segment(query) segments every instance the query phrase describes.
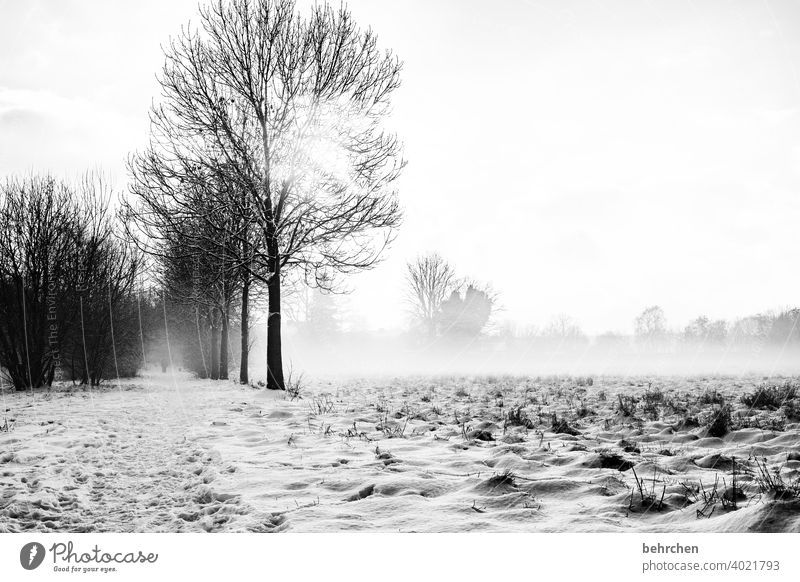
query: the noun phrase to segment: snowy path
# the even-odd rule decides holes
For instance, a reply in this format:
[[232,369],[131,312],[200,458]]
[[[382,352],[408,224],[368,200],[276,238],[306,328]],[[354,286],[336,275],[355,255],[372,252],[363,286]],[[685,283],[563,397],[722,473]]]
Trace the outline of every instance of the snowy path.
[[0,531],[218,531],[224,529],[266,531],[274,527],[267,515],[260,524],[257,513],[243,504],[239,495],[217,490],[214,485],[220,474],[233,469],[222,464],[221,454],[205,443],[198,429],[221,423],[208,417],[225,405],[220,400],[250,393],[226,383],[226,393],[205,382],[181,380],[173,383],[165,376],[146,383],[144,388],[129,384],[105,387],[100,391],[83,391],[4,395],[4,409],[15,422],[13,431],[0,433]]

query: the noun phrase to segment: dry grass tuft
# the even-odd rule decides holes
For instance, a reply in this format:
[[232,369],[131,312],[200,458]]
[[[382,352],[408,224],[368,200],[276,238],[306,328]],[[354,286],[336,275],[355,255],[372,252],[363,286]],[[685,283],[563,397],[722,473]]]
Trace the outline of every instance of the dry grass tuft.
[[757,470],[755,480],[761,493],[776,499],[782,500],[795,499],[800,498],[800,477],[788,483],[781,474],[780,467],[776,467],[769,471],[766,458],[759,459],[755,459]]
[[551,431],[557,434],[565,434],[574,436],[578,436],[580,434],[579,431],[569,425],[565,419],[559,419],[556,413],[553,413],[552,417],[551,426]]
[[529,418],[522,405],[518,405],[509,409],[506,415],[505,422],[507,426],[521,426],[528,429],[532,429],[536,426],[530,418]]
[[743,404],[751,408],[776,410],[781,407],[786,403],[793,400],[798,397],[797,390],[795,385],[787,381],[782,386],[768,385],[759,386],[756,391],[743,395],[740,399]]
[[715,406],[708,416],[705,423],[708,436],[715,437],[723,437],[730,431],[731,425],[731,410],[729,405]]

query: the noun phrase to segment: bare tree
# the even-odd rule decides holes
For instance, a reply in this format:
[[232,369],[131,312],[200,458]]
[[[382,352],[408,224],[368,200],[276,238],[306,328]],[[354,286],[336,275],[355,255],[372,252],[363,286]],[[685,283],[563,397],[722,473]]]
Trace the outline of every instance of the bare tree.
[[[236,271],[228,268],[225,259],[219,260],[213,256],[213,252],[203,253],[201,249],[193,249],[189,240],[196,240],[205,228],[195,220],[184,224],[183,230],[172,232],[173,239],[165,244],[158,258],[158,278],[164,291],[169,297],[173,306],[179,308],[182,317],[192,320],[192,326],[179,325],[182,332],[180,339],[184,348],[198,353],[183,353],[184,363],[202,377],[214,379],[228,379],[228,337],[231,320],[231,309],[239,289],[240,280]],[[204,354],[209,354],[210,365]],[[224,240],[213,243],[224,244]],[[211,336],[205,341],[209,331]]]
[[687,342],[694,343],[716,345],[720,345],[725,342],[727,335],[727,323],[723,320],[718,320],[712,321],[706,316],[699,316],[688,324],[685,328],[683,334],[683,340]]
[[571,341],[578,340],[584,337],[584,333],[577,321],[566,313],[560,313],[552,317],[544,331],[545,336],[561,341]]
[[242,197],[229,196],[219,211],[241,217],[241,227],[230,231],[242,251],[230,259],[231,268],[239,268],[268,289],[267,358],[269,388],[284,388],[281,347],[281,284],[283,271],[298,268],[308,282],[329,288],[335,275],[373,267],[401,220],[395,192],[388,189],[403,167],[398,140],[382,127],[393,91],[399,86],[400,62],[388,51],[379,51],[374,33],[358,29],[345,7],[315,6],[308,17],[301,17],[292,0],[219,0],[201,9],[199,29],[188,27],[166,49],[166,63],[159,78],[164,100],[151,111],[152,140],[148,149],[130,160],[135,192],[145,203],[138,215],[148,214],[146,191],[183,209],[184,194],[213,176]]
[[[217,310],[223,312],[222,336],[226,336],[228,313],[233,302],[232,293],[239,292],[241,339],[240,383],[248,384],[249,328],[249,314],[252,294],[252,251],[259,247],[258,232],[254,229],[255,215],[245,190],[237,185],[226,172],[228,166],[220,160],[216,167],[203,172],[188,160],[171,167],[165,164],[159,153],[152,149],[133,157],[130,165],[136,204],[125,198],[122,205],[129,233],[142,250],[154,258],[161,273],[156,273],[155,278],[165,283],[166,270],[173,269],[172,281],[167,286],[174,302],[191,306],[195,312],[205,311],[203,319],[214,331],[218,326]],[[210,374],[205,363],[202,368],[204,376],[217,377],[216,369],[220,368],[222,378],[227,377],[225,340],[214,342],[222,351]]]
[[412,310],[413,316],[422,326],[429,337],[435,336],[438,319],[442,304],[460,284],[453,267],[436,252],[419,256],[412,262],[407,263],[406,281],[408,286],[407,293],[407,300]]
[[637,339],[642,342],[651,346],[661,342],[667,337],[666,321],[663,309],[657,305],[646,308],[641,314],[636,317],[634,322]]
[[126,372],[135,371],[138,356],[131,356],[131,349],[140,354],[137,345],[124,330],[131,315],[131,295],[139,258],[115,236],[115,226],[109,212],[110,191],[100,175],[86,175],[76,187],[59,182],[48,176],[33,176],[23,179],[9,179],[0,189],[0,367],[4,368],[17,389],[51,384],[62,367],[69,368],[71,379],[95,385],[120,369],[119,363],[124,360]]
[[[68,298],[76,286],[75,237],[79,217],[76,212],[67,187],[48,176],[33,176],[23,179],[8,179],[0,192],[0,328],[0,366],[5,369],[16,389],[42,386],[50,377],[54,362],[60,358],[59,349],[69,328],[74,322],[74,310],[64,308],[74,303]],[[48,337],[51,323],[54,327],[53,344]]]

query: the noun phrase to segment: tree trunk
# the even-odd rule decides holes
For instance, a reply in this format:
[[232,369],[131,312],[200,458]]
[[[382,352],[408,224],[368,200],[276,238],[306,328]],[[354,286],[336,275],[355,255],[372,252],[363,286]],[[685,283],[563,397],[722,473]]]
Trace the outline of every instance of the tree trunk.
[[219,344],[219,329],[216,321],[212,321],[211,328],[211,347],[210,351],[211,355],[211,366],[210,377],[213,381],[219,379],[219,352],[217,348]]
[[229,313],[230,305],[226,304],[222,313],[222,319],[221,334],[219,346],[219,379],[228,379],[228,346],[229,324]]
[[274,390],[284,390],[285,388],[282,365],[281,331],[281,318],[280,279],[280,271],[276,268],[268,284],[267,355],[267,388]]
[[248,369],[249,365],[249,296],[250,278],[249,273],[245,272],[243,276],[241,307],[241,354],[239,379],[241,384],[249,384],[249,373]]
[[268,295],[267,342],[267,388],[275,390],[285,390],[282,365],[281,328],[280,265],[279,247],[277,238],[274,211],[272,204],[270,150],[269,134],[267,130],[266,102],[265,113],[261,120],[264,158],[263,201],[265,208],[266,235],[265,240],[269,253],[271,274],[267,287]]

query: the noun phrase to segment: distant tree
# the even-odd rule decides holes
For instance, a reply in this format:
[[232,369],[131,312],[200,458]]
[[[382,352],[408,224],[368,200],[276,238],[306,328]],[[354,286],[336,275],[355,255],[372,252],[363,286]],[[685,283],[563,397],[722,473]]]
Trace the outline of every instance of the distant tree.
[[710,342],[717,344],[725,343],[728,332],[728,323],[724,320],[714,320],[709,324],[708,331],[708,338]]
[[[203,377],[228,378],[227,349],[232,307],[236,300],[240,308],[239,317],[241,323],[240,382],[246,384],[249,380],[249,325],[250,303],[257,292],[252,287],[253,278],[249,267],[259,240],[255,224],[255,212],[248,202],[244,189],[230,182],[226,173],[229,166],[221,160],[216,168],[202,169],[194,167],[183,176],[174,167],[172,175],[165,172],[164,160],[153,152],[133,158],[131,168],[133,198],[123,201],[123,211],[130,234],[142,250],[155,259],[154,277],[162,282],[162,289],[171,294],[170,303],[188,306],[193,319],[208,325],[212,333],[213,350],[207,346],[211,366],[196,354],[184,353],[193,363],[187,366]],[[202,348],[202,342],[190,349]]]
[[710,321],[708,317],[704,316],[699,316],[699,317],[690,322],[684,330],[684,339],[690,341],[702,341],[707,337]]
[[741,318],[735,321],[730,327],[728,337],[731,344],[739,346],[758,346],[767,344],[782,345],[800,341],[800,309],[794,308],[778,312],[772,312],[762,313]]
[[769,332],[769,338],[770,342],[780,345],[800,341],[800,309],[794,308],[777,313],[773,316]]
[[585,337],[584,333],[577,322],[571,317],[563,312],[553,317],[543,332],[546,337],[563,340],[577,340]]
[[498,338],[506,342],[514,342],[527,335],[525,330],[522,330],[516,322],[512,320],[504,320],[498,324]]
[[[176,349],[174,342],[174,330],[172,325],[166,326],[165,311],[172,317],[176,315],[171,306],[165,310],[164,295],[160,287],[138,284],[133,300],[136,319],[131,330],[135,336],[140,348],[141,356],[141,366],[147,369],[160,364],[165,372],[173,359],[177,361],[182,350]],[[167,327],[169,327],[169,334],[171,346],[167,346]]]
[[684,329],[683,338],[685,341],[708,344],[721,344],[725,342],[727,335],[727,323],[723,320],[711,321],[707,316],[700,316],[694,320]]
[[140,366],[140,339],[136,323],[137,317],[134,289],[140,262],[138,253],[126,243],[105,233],[96,233],[105,239],[95,246],[93,259],[85,259],[94,265],[85,275],[78,293],[80,299],[78,312],[79,318],[64,346],[66,352],[72,356],[68,366],[71,379],[95,386],[105,380],[120,376],[133,376]]
[[455,269],[443,258],[436,252],[425,255],[418,256],[414,261],[407,263],[406,279],[407,283],[407,301],[411,308],[414,317],[429,337],[434,337],[437,332],[437,324],[444,301],[458,288],[460,283],[456,276]]
[[187,221],[182,230],[173,232],[173,239],[165,243],[159,255],[157,275],[171,310],[177,310],[181,319],[191,321],[191,326],[178,323],[173,332],[173,339],[185,348],[183,355],[185,365],[203,378],[227,379],[229,371],[229,336],[232,320],[232,308],[241,288],[239,273],[228,268],[224,259],[217,257],[211,250],[204,254],[187,242],[187,237],[194,237],[196,232],[203,230],[203,225],[193,221]]
[[342,331],[335,300],[335,296],[323,290],[310,288],[306,291],[308,296],[305,305],[305,312],[303,320],[299,322],[301,334],[307,338],[315,342],[330,340]]
[[667,336],[666,321],[662,307],[657,306],[652,306],[645,309],[640,315],[635,318],[635,332],[638,340],[647,344],[655,344],[664,340]]
[[772,326],[772,317],[764,314],[758,314],[744,317],[736,320],[731,326],[729,336],[731,344],[741,347],[761,345],[767,342],[769,338]]
[[481,333],[489,321],[495,302],[494,298],[489,290],[477,288],[474,284],[468,284],[463,295],[456,290],[452,291],[450,297],[442,302],[438,318],[442,331],[442,335],[455,338],[462,337],[473,337]]
[[531,324],[526,324],[517,330],[516,336],[526,341],[533,341],[537,338],[541,336],[541,331],[537,325]]

